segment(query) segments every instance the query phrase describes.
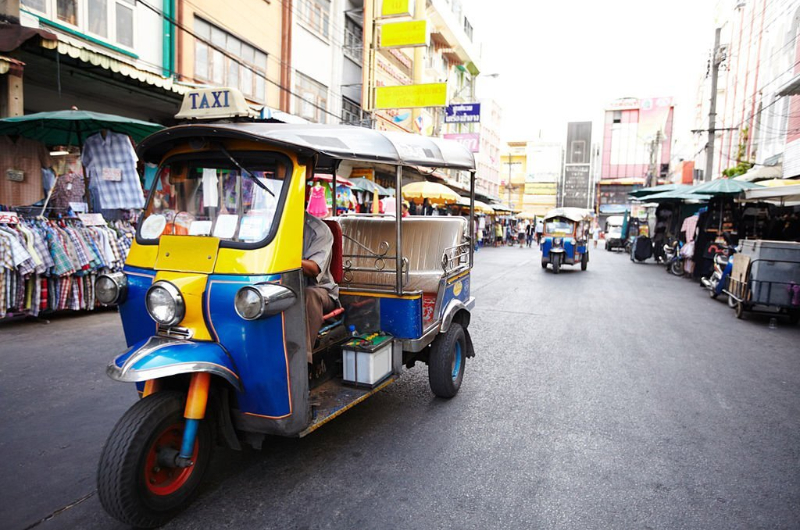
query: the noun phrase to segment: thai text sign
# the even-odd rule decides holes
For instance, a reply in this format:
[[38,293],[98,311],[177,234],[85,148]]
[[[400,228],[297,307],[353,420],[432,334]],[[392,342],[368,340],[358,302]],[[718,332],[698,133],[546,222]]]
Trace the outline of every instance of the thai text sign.
[[426,20],[414,20],[412,21],[386,23],[381,26],[381,39],[380,44],[382,48],[407,47],[428,46],[428,39],[427,24]]
[[557,183],[553,182],[526,182],[524,188],[524,195],[557,195]]
[[375,87],[375,109],[411,108],[422,107],[430,107],[445,106],[447,97],[447,87],[446,83],[432,83],[428,84]]
[[458,142],[473,153],[478,153],[480,149],[480,133],[450,133],[442,135],[446,139],[454,140]]
[[383,0],[382,2],[380,16],[385,17],[389,17],[409,15],[411,14],[411,9],[410,0]]
[[445,123],[480,123],[480,113],[481,107],[480,103],[469,103],[467,104],[460,104],[448,105],[445,109]]

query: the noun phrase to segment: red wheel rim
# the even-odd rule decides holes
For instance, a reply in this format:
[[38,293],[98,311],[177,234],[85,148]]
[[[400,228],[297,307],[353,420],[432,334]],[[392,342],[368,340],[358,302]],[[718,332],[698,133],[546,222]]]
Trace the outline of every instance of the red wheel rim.
[[[179,451],[181,445],[184,427],[184,423],[177,423],[167,427],[160,433],[156,437],[148,451],[145,463],[144,476],[146,488],[154,495],[164,496],[172,494],[179,490],[188,480],[194,469],[194,465],[185,468],[175,467],[159,467],[158,462],[158,448],[169,448]],[[199,450],[199,441],[195,440],[192,461],[196,463]]]

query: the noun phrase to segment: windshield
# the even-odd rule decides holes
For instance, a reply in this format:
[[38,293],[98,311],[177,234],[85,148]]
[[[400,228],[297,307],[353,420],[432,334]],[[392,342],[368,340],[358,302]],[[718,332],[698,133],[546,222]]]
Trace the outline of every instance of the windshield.
[[139,234],[142,239],[153,241],[163,235],[212,236],[228,242],[255,243],[267,238],[282,204],[284,183],[290,173],[291,163],[288,158],[273,153],[255,152],[232,152],[230,158],[224,153],[203,153],[173,157],[160,167],[152,188]]
[[572,235],[573,231],[573,223],[560,219],[551,219],[546,221],[546,233],[553,235],[560,235],[565,236]]

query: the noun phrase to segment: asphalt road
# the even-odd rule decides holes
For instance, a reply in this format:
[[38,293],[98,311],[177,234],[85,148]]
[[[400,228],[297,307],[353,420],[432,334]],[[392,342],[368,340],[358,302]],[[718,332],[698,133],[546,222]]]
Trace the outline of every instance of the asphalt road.
[[[450,401],[434,398],[427,385],[427,368],[419,365],[405,374],[398,382],[304,439],[272,439],[259,452],[219,450],[200,499],[166,528],[307,529],[626,528],[711,529],[799,528],[800,520],[800,328],[778,319],[777,329],[769,329],[768,318],[753,316],[739,322],[725,303],[712,301],[694,282],[672,277],[656,264],[632,264],[626,256],[595,250],[587,272],[567,268],[559,276],[540,270],[538,249],[503,248],[478,251],[472,281],[477,304],[470,328],[478,356],[468,364],[460,394]],[[117,314],[109,312],[55,320],[48,324],[24,322],[0,325],[0,477],[0,526],[13,529],[122,528],[104,513],[94,492],[96,463],[107,433],[136,396],[132,387],[105,378],[105,363],[124,346]]]

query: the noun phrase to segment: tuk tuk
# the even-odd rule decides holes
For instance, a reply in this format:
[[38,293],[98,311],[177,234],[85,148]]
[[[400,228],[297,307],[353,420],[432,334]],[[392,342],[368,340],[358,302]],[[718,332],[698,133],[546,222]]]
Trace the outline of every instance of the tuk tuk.
[[573,265],[580,262],[582,272],[587,270],[589,259],[588,238],[589,240],[592,217],[591,212],[585,209],[569,207],[551,209],[544,218],[544,231],[542,245],[542,268],[547,270],[547,264],[551,265],[554,274],[558,274],[563,265]]
[[128,348],[107,365],[107,375],[118,381],[135,383],[141,399],[124,414],[109,436],[98,464],[98,495],[105,510],[116,519],[135,527],[154,527],[165,523],[194,499],[216,444],[240,451],[244,443],[259,449],[265,436],[303,437],[394,382],[418,361],[427,364],[430,388],[437,397],[452,398],[462,385],[467,359],[475,355],[468,329],[473,302],[469,277],[473,262],[473,222],[460,217],[402,217],[402,200],[395,201],[396,211],[381,215],[351,214],[324,220],[333,235],[331,274],[340,287],[339,306],[326,316],[309,357],[302,260],[306,184],[318,171],[336,178],[355,166],[393,172],[396,190],[401,190],[404,176],[419,175],[417,168],[448,168],[470,172],[470,205],[474,205],[475,162],[472,154],[458,143],[440,139],[347,126],[297,125],[258,122],[231,108],[245,100],[231,89],[190,91],[178,117],[192,117],[193,105],[204,118],[219,117],[225,121],[191,123],[172,127],[147,137],[137,148],[142,161],[158,164],[158,172],[123,272],[101,275],[95,284],[99,302],[118,305]]

